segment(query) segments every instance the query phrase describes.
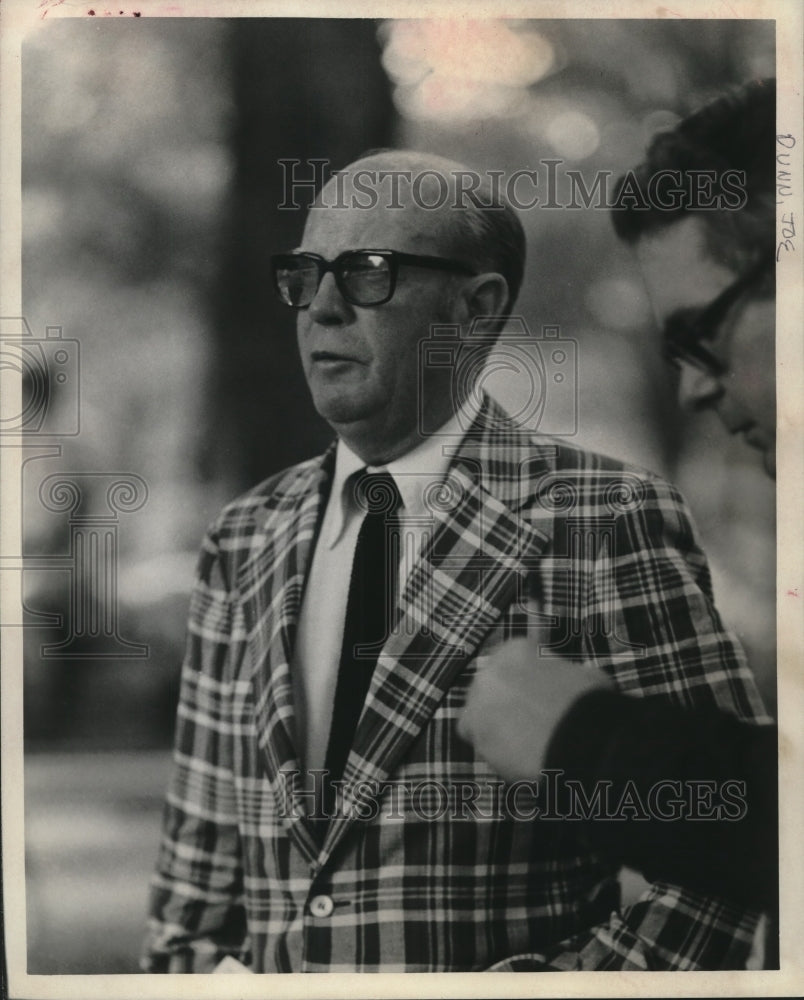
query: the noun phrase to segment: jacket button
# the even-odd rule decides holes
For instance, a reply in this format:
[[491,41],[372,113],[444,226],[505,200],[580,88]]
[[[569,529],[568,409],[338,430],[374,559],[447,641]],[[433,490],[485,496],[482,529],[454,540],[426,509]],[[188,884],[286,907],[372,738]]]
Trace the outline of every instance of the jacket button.
[[335,907],[332,898],[326,895],[316,895],[310,902],[309,906],[310,912],[313,916],[325,918],[330,916],[333,912]]

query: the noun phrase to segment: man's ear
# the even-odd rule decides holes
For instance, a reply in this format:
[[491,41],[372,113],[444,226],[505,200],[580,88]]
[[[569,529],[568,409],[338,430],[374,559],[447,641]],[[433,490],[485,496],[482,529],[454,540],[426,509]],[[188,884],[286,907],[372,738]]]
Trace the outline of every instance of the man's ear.
[[464,283],[461,287],[458,306],[462,314],[460,318],[462,322],[469,322],[477,316],[499,316],[505,313],[509,295],[507,281],[501,274],[494,272],[489,272],[475,276]]

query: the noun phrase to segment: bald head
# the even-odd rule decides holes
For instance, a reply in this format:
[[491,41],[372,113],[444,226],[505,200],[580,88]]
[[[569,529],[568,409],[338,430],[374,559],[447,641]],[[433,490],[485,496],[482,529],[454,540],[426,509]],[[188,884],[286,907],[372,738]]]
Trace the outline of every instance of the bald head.
[[312,210],[358,208],[366,211],[387,209],[391,213],[403,212],[411,217],[411,226],[420,231],[424,241],[438,243],[444,253],[464,262],[477,272],[496,272],[504,277],[509,290],[504,312],[512,310],[521,287],[526,253],[525,234],[516,212],[495,187],[492,177],[446,158],[410,150],[388,150],[366,155],[335,174],[320,192]]

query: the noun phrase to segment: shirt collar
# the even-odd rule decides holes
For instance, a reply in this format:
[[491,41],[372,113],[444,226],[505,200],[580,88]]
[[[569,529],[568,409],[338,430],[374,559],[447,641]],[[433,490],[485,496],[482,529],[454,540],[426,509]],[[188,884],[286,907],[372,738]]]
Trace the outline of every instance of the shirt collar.
[[[411,450],[384,466],[367,467],[369,472],[387,471],[393,478],[401,497],[405,516],[425,516],[428,511],[425,495],[428,487],[443,480],[448,470],[455,444],[461,439],[479,412],[479,405],[474,393],[470,393],[456,415]],[[349,519],[358,514],[350,500],[349,491],[345,489],[348,478],[354,473],[366,468],[365,463],[339,438],[337,445],[331,495],[334,505],[324,541],[331,549],[341,536]],[[444,454],[444,444],[449,444],[448,454]]]
[[345,489],[346,483],[350,476],[364,468],[365,464],[340,438],[337,443],[334,472],[327,515],[326,536],[324,540],[330,549],[334,546],[342,534],[348,517],[352,512],[348,494]]

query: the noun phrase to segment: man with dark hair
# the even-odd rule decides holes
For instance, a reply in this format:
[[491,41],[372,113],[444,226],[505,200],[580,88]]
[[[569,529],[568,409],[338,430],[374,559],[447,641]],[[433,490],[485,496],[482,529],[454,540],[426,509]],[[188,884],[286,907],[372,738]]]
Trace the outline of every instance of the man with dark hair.
[[[715,704],[746,719],[762,718],[761,702],[738,645],[724,630],[713,605],[708,570],[678,493],[662,480],[514,425],[489,399],[455,377],[455,350],[475,351],[477,322],[514,303],[525,246],[516,214],[497,201],[459,201],[462,166],[419,154],[384,153],[356,162],[325,187],[307,220],[300,248],[273,258],[274,288],[296,312],[299,354],[314,404],[338,435],[329,452],[274,476],[225,509],[205,538],[192,603],[178,717],[175,764],[151,902],[151,932],[143,967],[148,971],[209,971],[224,957],[235,957],[257,971],[480,971],[523,951],[554,969],[735,968],[744,963],[757,914],[666,885],[655,885],[636,907],[620,908],[615,866],[598,858],[551,814],[538,823],[534,788],[509,788],[456,732],[457,717],[479,660],[532,622],[527,597],[538,593],[540,614],[559,623],[556,634],[624,690],[645,690],[677,704]],[[416,177],[393,204],[366,196],[367,180],[404,169]],[[435,328],[453,333],[430,368],[420,360]],[[601,535],[599,544],[573,544],[576,517]]]
[[[696,408],[713,408],[731,434],[742,433],[749,445],[762,451],[767,472],[775,475],[775,80],[755,81],[740,91],[717,100],[681,123],[674,131],[659,134],[651,143],[646,161],[635,172],[640,183],[647,184],[649,177],[666,170],[711,182],[688,186],[697,194],[676,210],[624,210],[612,214],[617,234],[634,247],[662,333],[665,355],[681,369],[680,398]],[[745,200],[737,210],[712,208],[712,189],[728,170],[741,176]]]
[[[611,217],[616,232],[626,243],[634,244],[643,236],[663,230],[693,215],[706,220],[711,251],[737,268],[749,263],[755,249],[772,249],[775,235],[775,146],[776,82],[773,78],[754,81],[707,104],[672,128],[655,134],[648,148],[645,160],[621,179],[614,202],[618,207]],[[662,186],[684,192],[683,196],[661,201],[645,196],[652,181],[660,191]],[[629,186],[632,177],[643,197],[620,198],[618,194]],[[727,185],[732,197],[722,197]]]
[[[586,839],[596,850],[653,878],[668,880],[776,914],[778,899],[776,727],[748,725],[710,705],[686,711],[654,698],[636,700],[592,682],[587,668],[560,658],[544,658],[536,643],[512,644],[494,670],[482,673],[470,694],[459,729],[509,781],[537,775],[541,768],[558,769],[589,791],[607,782],[619,790],[631,783],[643,800],[663,781],[679,788],[704,778],[716,784],[735,781],[742,807],[726,820],[699,822],[677,815],[640,816],[637,822],[610,822],[599,815],[584,825]],[[774,262],[775,212],[774,200],[775,81],[765,79],[718,100],[652,140],[646,160],[633,173],[642,191],[660,174],[694,196],[673,210],[645,209],[641,198],[613,214],[615,229],[635,249],[663,337],[663,352],[680,370],[680,398],[695,407],[714,409],[730,433],[743,433],[748,444],[762,451],[767,473],[775,475]],[[711,209],[713,191],[726,171],[739,171],[744,195],[737,210]],[[530,729],[517,721],[530,717]]]

